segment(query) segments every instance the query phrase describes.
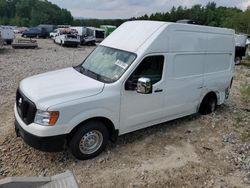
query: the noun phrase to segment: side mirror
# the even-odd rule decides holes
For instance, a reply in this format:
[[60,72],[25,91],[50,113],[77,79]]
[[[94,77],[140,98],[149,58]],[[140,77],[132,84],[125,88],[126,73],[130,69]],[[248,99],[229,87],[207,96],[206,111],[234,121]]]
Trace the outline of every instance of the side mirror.
[[137,84],[137,93],[145,94],[149,94],[152,93],[152,86],[151,79],[142,77],[138,79]]

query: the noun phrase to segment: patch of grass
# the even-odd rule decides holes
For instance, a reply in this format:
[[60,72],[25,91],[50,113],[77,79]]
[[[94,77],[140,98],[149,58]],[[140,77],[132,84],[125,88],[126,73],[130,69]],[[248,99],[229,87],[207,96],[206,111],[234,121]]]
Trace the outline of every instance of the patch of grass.
[[246,81],[244,84],[241,84],[241,88],[240,89],[242,100],[248,104],[249,102],[250,104],[250,83],[249,85]]
[[243,117],[241,116],[237,116],[235,119],[234,126],[238,128],[239,127],[240,127],[242,120],[243,122]]
[[250,140],[250,128],[248,128],[244,130],[245,131],[241,133],[241,140],[245,142]]
[[246,59],[248,60],[249,63],[250,61],[250,56],[249,57],[248,54]]
[[245,61],[241,63],[241,65],[246,66],[248,68],[250,68],[250,57],[248,57],[248,61]]

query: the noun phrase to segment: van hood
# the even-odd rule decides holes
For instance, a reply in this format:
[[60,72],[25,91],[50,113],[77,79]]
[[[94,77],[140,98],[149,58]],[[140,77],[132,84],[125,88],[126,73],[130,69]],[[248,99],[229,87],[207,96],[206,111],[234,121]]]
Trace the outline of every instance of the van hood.
[[32,101],[35,103],[38,109],[46,110],[48,108],[54,105],[81,98],[89,97],[98,94],[102,92],[104,87],[104,83],[98,81],[92,78],[86,76],[80,73],[71,67],[72,68],[67,68],[55,71],[53,71],[29,77],[21,81],[19,87],[22,93]]

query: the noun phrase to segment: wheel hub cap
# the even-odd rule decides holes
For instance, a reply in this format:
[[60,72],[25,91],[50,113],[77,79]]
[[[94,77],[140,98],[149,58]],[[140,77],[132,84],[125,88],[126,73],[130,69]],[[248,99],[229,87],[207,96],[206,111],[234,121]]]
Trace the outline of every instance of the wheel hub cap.
[[95,130],[88,132],[84,135],[80,141],[79,147],[81,152],[84,154],[91,154],[97,151],[101,146],[103,142],[103,137],[100,131],[96,130]]

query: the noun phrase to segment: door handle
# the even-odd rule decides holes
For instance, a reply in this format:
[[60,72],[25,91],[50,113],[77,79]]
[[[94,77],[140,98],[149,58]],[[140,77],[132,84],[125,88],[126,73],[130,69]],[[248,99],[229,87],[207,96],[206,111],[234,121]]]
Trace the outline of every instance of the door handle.
[[204,86],[201,86],[197,87],[197,89],[202,89],[203,87]]
[[158,92],[162,92],[164,90],[162,89],[157,89],[153,92],[157,93]]

